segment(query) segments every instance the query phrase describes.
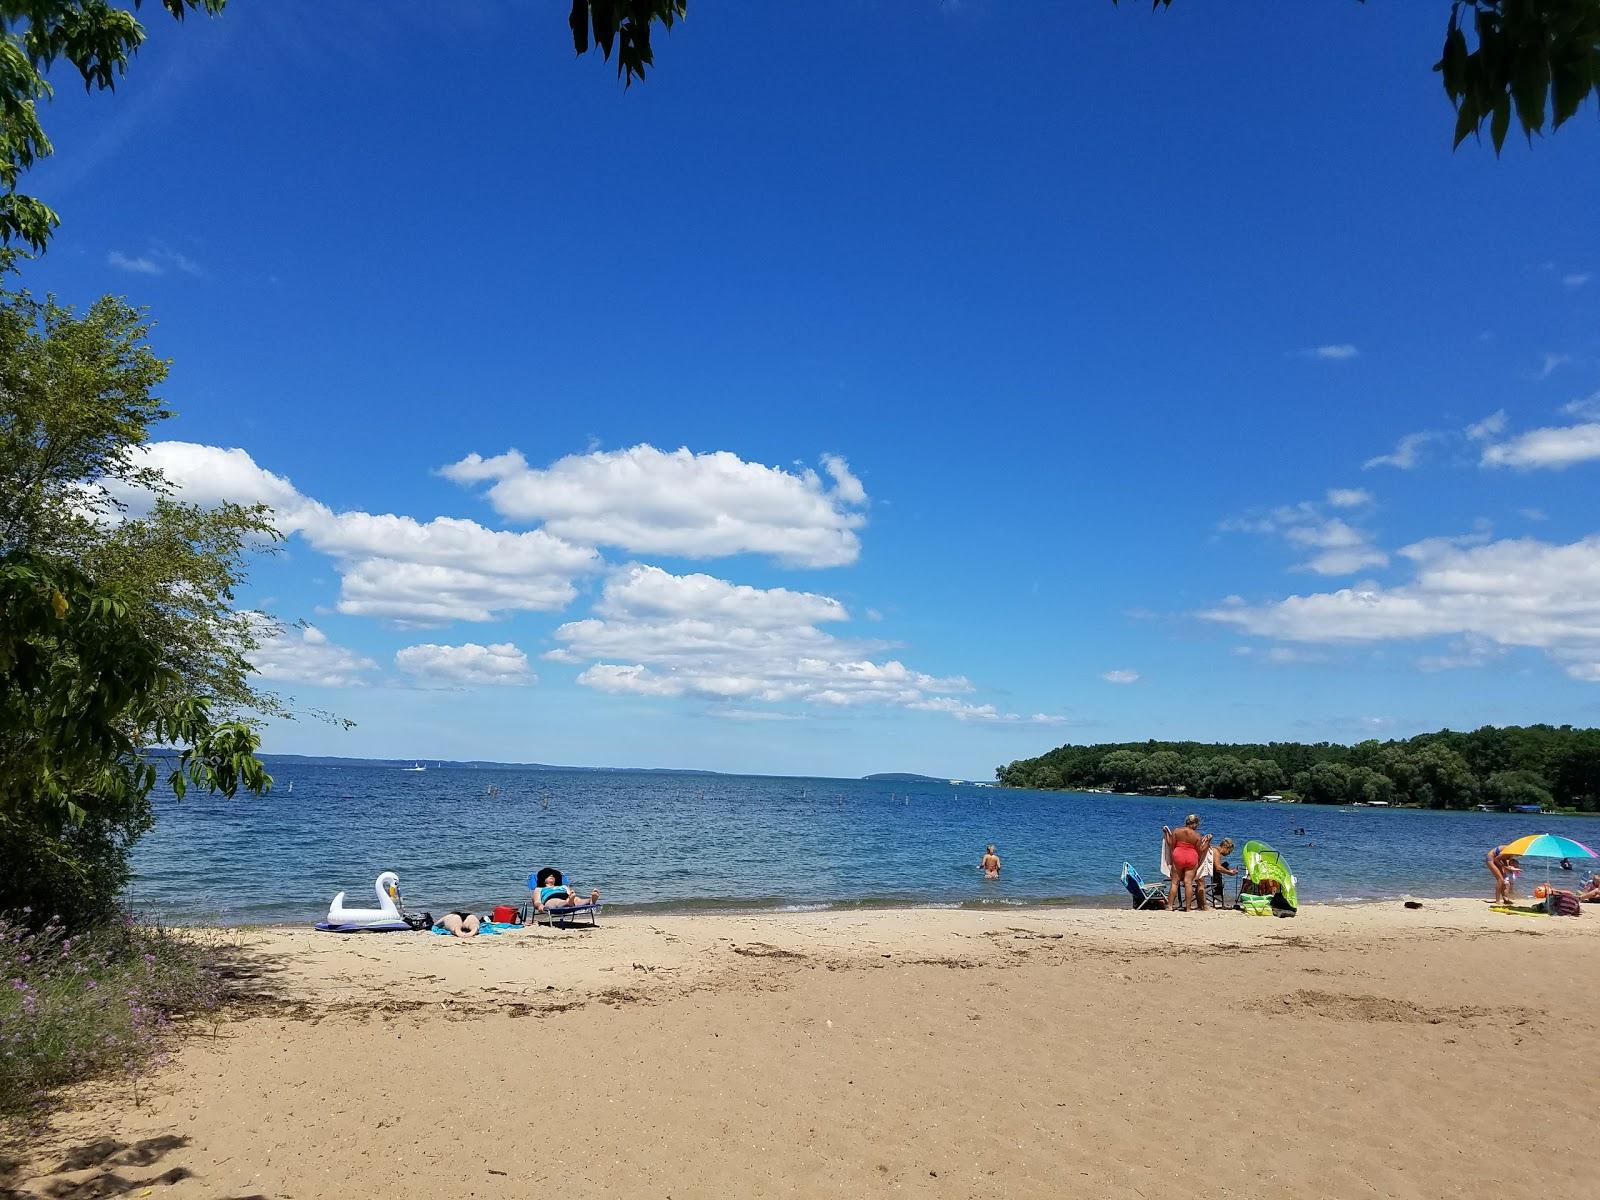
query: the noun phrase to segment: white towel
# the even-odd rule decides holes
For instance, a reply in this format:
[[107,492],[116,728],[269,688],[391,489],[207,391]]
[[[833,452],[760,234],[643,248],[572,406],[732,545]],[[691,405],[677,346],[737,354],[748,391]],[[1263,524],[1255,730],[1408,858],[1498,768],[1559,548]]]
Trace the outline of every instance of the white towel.
[[[1170,850],[1166,837],[1164,835],[1162,839],[1159,868],[1161,875],[1170,880],[1172,873]],[[1210,877],[1214,872],[1214,857],[1208,847],[1195,874],[1197,880]]]

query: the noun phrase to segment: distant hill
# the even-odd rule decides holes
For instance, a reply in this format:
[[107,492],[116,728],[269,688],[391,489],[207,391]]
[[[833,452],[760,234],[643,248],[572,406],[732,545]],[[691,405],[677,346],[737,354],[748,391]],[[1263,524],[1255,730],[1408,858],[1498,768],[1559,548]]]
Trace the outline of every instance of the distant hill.
[[948,779],[913,773],[897,772],[870,774],[861,778],[866,781],[895,782],[941,783],[949,783]]
[[[441,760],[431,757],[395,759],[379,759],[333,756],[316,756],[276,753],[263,753],[258,756],[269,768],[276,764],[286,766],[409,767],[419,763],[431,769],[473,769],[566,772],[624,772],[658,774],[720,775],[724,773],[705,769],[575,766],[534,763],[518,763],[483,760]],[[159,757],[175,757],[177,752],[166,748],[155,748],[150,754]]]

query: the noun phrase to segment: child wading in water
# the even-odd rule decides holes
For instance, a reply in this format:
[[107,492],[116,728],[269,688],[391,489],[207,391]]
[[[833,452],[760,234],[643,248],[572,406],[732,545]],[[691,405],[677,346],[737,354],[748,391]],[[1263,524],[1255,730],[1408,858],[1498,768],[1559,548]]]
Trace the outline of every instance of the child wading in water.
[[1001,871],[1001,861],[997,855],[995,846],[991,844],[986,847],[986,852],[980,863],[980,868],[987,879],[998,879]]

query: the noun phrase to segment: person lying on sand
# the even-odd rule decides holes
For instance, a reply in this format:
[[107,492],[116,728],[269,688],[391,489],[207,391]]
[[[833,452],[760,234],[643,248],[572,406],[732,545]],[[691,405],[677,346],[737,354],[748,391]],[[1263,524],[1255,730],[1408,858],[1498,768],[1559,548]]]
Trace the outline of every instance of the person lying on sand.
[[1001,861],[997,855],[995,845],[991,844],[986,847],[986,852],[981,861],[980,868],[987,879],[998,879],[1001,871]]
[[477,936],[483,920],[476,914],[462,910],[455,910],[446,913],[438,919],[437,924],[459,938],[471,938]]
[[601,893],[595,888],[587,898],[580,897],[572,888],[564,883],[561,872],[553,868],[547,868],[540,871],[536,877],[538,886],[534,889],[533,900],[535,911],[553,911],[599,902]]
[[1186,818],[1183,826],[1176,830],[1164,827],[1163,833],[1172,867],[1170,892],[1173,898],[1173,911],[1184,911],[1188,908],[1205,909],[1205,898],[1197,890],[1196,873],[1202,859],[1211,849],[1211,836],[1198,834],[1199,815],[1190,814]]

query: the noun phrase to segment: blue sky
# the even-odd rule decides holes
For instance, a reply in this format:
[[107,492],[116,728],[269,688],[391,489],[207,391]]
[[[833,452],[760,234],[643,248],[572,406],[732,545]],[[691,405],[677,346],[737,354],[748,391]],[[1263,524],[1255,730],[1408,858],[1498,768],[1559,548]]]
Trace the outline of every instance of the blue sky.
[[1490,722],[1596,722],[1600,695],[1600,254],[1593,214],[1600,173],[1593,105],[1554,138],[1450,152],[1451,111],[1433,72],[1448,5],[1317,4],[1284,21],[1279,5],[1125,4],[866,2],[812,6],[800,22],[771,7],[694,0],[689,20],[658,42],[656,73],[626,93],[599,59],[574,60],[558,6],[342,7],[234,2],[220,20],[145,18],[153,36],[116,96],[84,97],[63,77],[46,123],[59,153],[28,177],[65,223],[27,284],[81,304],[112,290],[152,309],[175,418],[152,453],[194,497],[271,501],[290,534],[279,557],[259,563],[242,601],[310,626],[269,642],[258,665],[285,696],[356,720],[351,732],[309,718],[269,728],[266,750],[844,774],[896,769],[975,777],[1061,742],[1147,738],[1350,740]]

